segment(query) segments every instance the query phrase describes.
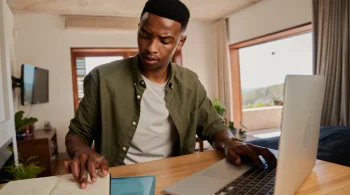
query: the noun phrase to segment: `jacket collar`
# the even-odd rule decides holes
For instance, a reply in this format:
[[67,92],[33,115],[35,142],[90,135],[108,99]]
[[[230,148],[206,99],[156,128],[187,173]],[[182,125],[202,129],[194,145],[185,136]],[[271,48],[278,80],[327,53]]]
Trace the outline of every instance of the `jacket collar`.
[[[141,64],[139,56],[139,54],[135,55],[137,56],[132,57],[132,70],[134,85],[141,85],[145,87],[145,83],[142,77],[140,65]],[[175,65],[171,63],[169,63],[168,66],[168,70],[169,76],[167,86],[169,89],[173,90],[174,86],[174,75],[175,71],[173,66]]]

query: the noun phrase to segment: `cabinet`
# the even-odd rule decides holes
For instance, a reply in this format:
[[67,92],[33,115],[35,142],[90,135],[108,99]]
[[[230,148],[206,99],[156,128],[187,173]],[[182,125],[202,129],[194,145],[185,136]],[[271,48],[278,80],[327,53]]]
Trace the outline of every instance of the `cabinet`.
[[18,151],[19,155],[25,160],[32,156],[38,157],[32,160],[40,163],[38,165],[46,169],[37,176],[42,177],[50,176],[54,175],[55,168],[57,163],[58,153],[57,140],[56,129],[52,129],[50,130],[35,130],[32,136],[26,137],[22,139],[17,139],[17,143]]

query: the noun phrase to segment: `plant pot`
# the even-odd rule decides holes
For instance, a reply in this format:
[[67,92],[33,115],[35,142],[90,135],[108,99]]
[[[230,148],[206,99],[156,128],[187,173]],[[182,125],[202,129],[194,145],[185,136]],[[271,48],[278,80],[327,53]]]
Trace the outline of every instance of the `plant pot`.
[[16,138],[19,139],[24,139],[25,136],[26,138],[26,134],[24,133],[20,134],[16,134]]
[[34,122],[33,124],[29,125],[29,134],[31,134],[32,135],[34,131],[35,127],[35,126]]
[[24,128],[25,134],[25,135],[29,137],[30,136],[32,136],[32,133],[30,131],[30,126],[29,125]]

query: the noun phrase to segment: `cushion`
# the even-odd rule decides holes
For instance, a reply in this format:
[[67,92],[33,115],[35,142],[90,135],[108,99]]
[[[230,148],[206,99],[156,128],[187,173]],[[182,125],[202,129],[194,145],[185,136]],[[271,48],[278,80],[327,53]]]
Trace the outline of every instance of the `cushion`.
[[[350,166],[350,153],[345,150],[350,147],[350,127],[340,126],[322,126],[320,129],[319,143],[318,146],[317,159],[326,161],[343,165]],[[252,143],[252,144],[261,146],[273,149],[278,150],[279,136],[270,138],[253,140],[251,141],[247,141],[247,143]]]

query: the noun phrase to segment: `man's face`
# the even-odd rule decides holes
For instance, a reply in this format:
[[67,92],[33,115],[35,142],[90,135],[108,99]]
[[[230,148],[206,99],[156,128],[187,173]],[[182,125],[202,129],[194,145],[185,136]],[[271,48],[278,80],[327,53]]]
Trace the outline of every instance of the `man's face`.
[[169,19],[158,16],[153,14],[145,13],[142,17],[139,25],[138,34],[138,49],[142,63],[146,69],[153,70],[161,68],[168,65],[169,62],[176,50],[180,50],[185,42],[186,38],[187,37],[183,36],[180,23]]

